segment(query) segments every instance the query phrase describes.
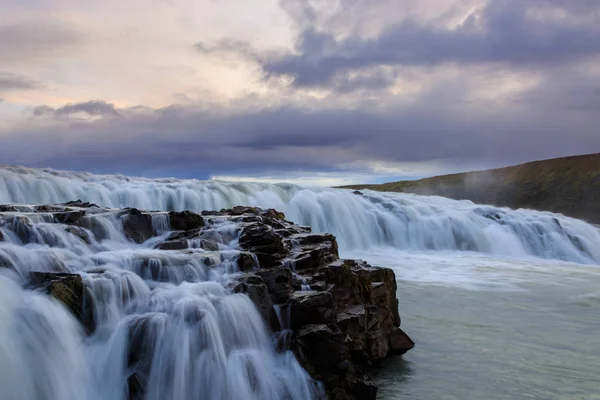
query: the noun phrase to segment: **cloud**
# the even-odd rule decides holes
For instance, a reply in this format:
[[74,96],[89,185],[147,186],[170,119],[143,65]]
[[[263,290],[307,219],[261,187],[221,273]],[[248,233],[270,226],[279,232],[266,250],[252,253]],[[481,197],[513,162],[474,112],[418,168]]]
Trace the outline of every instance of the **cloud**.
[[28,65],[33,62],[44,60],[62,54],[75,46],[79,45],[84,39],[85,35],[61,24],[34,20],[36,21],[22,22],[14,24],[0,24],[0,51],[3,65]]
[[249,58],[255,58],[258,56],[256,50],[247,41],[230,39],[225,38],[213,43],[197,42],[193,46],[196,51],[203,54],[228,53],[245,56]]
[[313,17],[306,2],[286,0],[285,4],[295,21],[305,21],[296,43],[295,52],[262,60],[264,70],[269,75],[286,75],[294,78],[294,84],[299,87],[330,86],[340,76],[344,76],[350,72],[384,66],[434,66],[452,63],[469,65],[502,64],[515,68],[537,68],[572,63],[585,58],[600,55],[600,4],[594,1],[582,0],[490,0],[467,16],[460,24],[452,26],[444,25],[438,19],[430,22],[408,17],[386,27],[376,37],[367,37],[351,32],[341,37],[335,32],[307,23]]
[[45,105],[34,107],[33,111],[33,115],[37,117],[46,116],[51,116],[57,118],[68,118],[77,114],[82,113],[92,117],[116,117],[121,116],[113,104],[107,103],[103,101],[95,100],[81,103],[70,103],[58,108],[55,108]]
[[[72,119],[54,118],[41,125],[33,121],[0,135],[3,144],[0,156],[7,163],[81,170],[105,173],[114,172],[137,175],[207,178],[211,176],[269,176],[273,179],[303,171],[302,177],[318,173],[368,176],[392,175],[415,176],[484,167],[502,166],[529,160],[600,151],[600,137],[597,133],[600,115],[593,107],[581,107],[579,96],[583,93],[591,99],[598,94],[597,77],[571,68],[546,74],[537,84],[504,98],[485,98],[472,101],[469,87],[481,81],[468,70],[455,85],[436,85],[409,102],[392,96],[380,99],[383,104],[365,102],[352,107],[341,106],[334,95],[307,105],[286,103],[273,106],[215,107],[177,106],[155,109],[115,109],[113,105],[101,102],[73,104],[58,108],[38,108],[38,114],[62,115],[83,112],[110,116],[120,114],[120,118],[102,118],[84,123]],[[408,163],[414,167],[410,170],[395,168]],[[52,144],[53,152],[45,151]]]
[[36,89],[41,87],[40,83],[24,76],[19,75],[6,72],[0,72],[0,93],[5,92],[17,90],[29,90]]

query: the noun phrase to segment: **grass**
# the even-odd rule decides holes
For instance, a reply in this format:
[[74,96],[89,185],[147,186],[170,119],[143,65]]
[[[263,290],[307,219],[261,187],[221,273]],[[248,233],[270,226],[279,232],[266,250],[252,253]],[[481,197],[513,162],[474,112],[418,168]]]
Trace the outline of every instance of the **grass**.
[[551,211],[586,220],[593,223],[600,223],[600,153],[531,162],[510,167],[439,176],[413,181],[403,181],[374,185],[358,185],[344,186],[349,189],[367,189],[380,191],[405,192],[428,195],[437,195],[457,199],[467,199],[478,203],[517,208],[528,208]]

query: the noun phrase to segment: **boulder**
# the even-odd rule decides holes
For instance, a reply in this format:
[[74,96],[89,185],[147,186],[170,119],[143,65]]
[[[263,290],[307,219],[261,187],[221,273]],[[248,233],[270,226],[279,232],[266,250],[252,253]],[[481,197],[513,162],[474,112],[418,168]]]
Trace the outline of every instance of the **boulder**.
[[75,211],[64,211],[58,212],[54,214],[54,218],[59,222],[65,224],[73,225],[74,224],[79,224],[81,220],[87,213],[83,210],[77,210]]
[[283,238],[271,226],[255,223],[245,227],[240,237],[239,242],[240,247],[255,254],[257,257],[261,266],[268,267],[276,265],[286,256],[287,250],[283,243]]
[[76,226],[67,226],[66,228],[65,226],[65,231],[80,238],[82,240],[88,244],[91,244],[91,239],[87,231],[84,229],[80,227]]
[[35,288],[42,290],[62,303],[75,317],[82,325],[88,334],[92,334],[96,327],[93,309],[93,299],[84,284],[81,276],[76,274],[64,273],[30,272],[30,284]]
[[181,212],[169,212],[169,216],[170,224],[171,229],[175,231],[188,231],[200,228],[204,226],[204,220],[201,215],[194,213],[190,211],[183,211]]
[[262,277],[270,293],[274,298],[276,303],[286,303],[293,291],[292,272],[290,268],[282,267],[275,267],[273,268],[261,269],[255,272],[256,274]]
[[403,331],[399,327],[392,332],[390,336],[390,348],[393,353],[398,354],[403,354],[412,349],[415,345],[414,341]]
[[154,231],[151,214],[140,211],[134,208],[127,211],[122,217],[123,225],[123,230],[126,236],[131,240],[137,243],[142,243],[154,236]]
[[260,276],[251,274],[246,274],[241,276],[234,282],[233,289],[234,293],[245,293],[256,306],[265,321],[274,332],[280,330],[278,319],[273,307],[272,299],[266,284]]

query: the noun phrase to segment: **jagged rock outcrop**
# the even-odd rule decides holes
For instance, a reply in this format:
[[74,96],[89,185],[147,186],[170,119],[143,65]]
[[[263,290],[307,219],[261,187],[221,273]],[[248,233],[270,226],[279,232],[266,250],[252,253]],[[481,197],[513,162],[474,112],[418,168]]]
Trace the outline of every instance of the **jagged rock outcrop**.
[[[117,221],[126,237],[134,243],[145,243],[154,253],[141,253],[131,262],[138,275],[157,282],[180,282],[190,279],[203,280],[190,267],[190,258],[203,256],[202,265],[209,266],[211,257],[218,257],[224,247],[231,254],[233,244],[239,244],[230,262],[239,272],[231,275],[229,287],[233,292],[246,294],[252,301],[272,331],[279,351],[292,350],[302,365],[314,379],[323,382],[329,399],[374,399],[377,391],[368,372],[369,368],[391,354],[402,354],[411,349],[415,344],[400,328],[395,276],[391,269],[375,267],[360,261],[339,259],[337,241],[332,234],[311,232],[310,228],[296,225],[286,220],[284,215],[276,210],[241,207],[218,211],[168,213],[136,210],[132,208],[120,210],[102,208],[95,205],[78,201],[57,205],[30,207],[24,211],[44,214],[44,218],[60,225],[62,231],[90,246],[110,236],[99,216]],[[30,272],[28,284],[45,292],[62,302],[81,323],[90,335],[95,329],[93,305],[82,277],[76,274],[48,272]],[[144,339],[152,328],[153,321],[141,316],[130,324],[128,367],[131,371],[128,383],[130,399],[142,399],[153,350]],[[27,216],[13,206],[0,206],[0,212],[14,213],[0,221],[11,225],[11,230],[24,242],[41,240]]]

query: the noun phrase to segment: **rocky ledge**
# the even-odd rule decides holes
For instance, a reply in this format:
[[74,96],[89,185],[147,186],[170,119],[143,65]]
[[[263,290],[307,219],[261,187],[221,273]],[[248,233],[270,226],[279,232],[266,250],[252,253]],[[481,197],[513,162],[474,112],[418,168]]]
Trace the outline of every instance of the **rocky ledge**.
[[[337,242],[332,234],[310,232],[310,228],[293,224],[280,211],[243,207],[199,214],[190,212],[148,212],[135,209],[108,210],[89,203],[71,202],[66,204],[31,207],[1,206],[0,226],[10,224],[23,242],[35,239],[27,213],[41,213],[44,221],[61,224],[66,232],[89,244],[101,239],[107,234],[93,216],[111,213],[117,217],[127,238],[133,242],[140,243],[155,240],[153,247],[168,252],[189,252],[191,248],[217,252],[223,245],[238,240],[240,253],[236,259],[239,273],[233,274],[228,283],[232,291],[247,294],[272,330],[278,351],[292,350],[299,361],[315,380],[322,382],[330,399],[375,399],[377,390],[367,370],[389,355],[402,354],[411,349],[415,344],[400,328],[395,275],[391,269],[376,267],[360,261],[339,259]],[[57,272],[30,272],[27,284],[45,291],[64,303],[90,334],[95,331],[93,307],[80,275],[72,274],[62,266],[57,266]],[[231,221],[236,229],[228,234],[209,229],[216,221]],[[139,398],[140,384],[134,378],[129,382],[131,398]],[[0,257],[0,266],[11,268],[10,263]]]

